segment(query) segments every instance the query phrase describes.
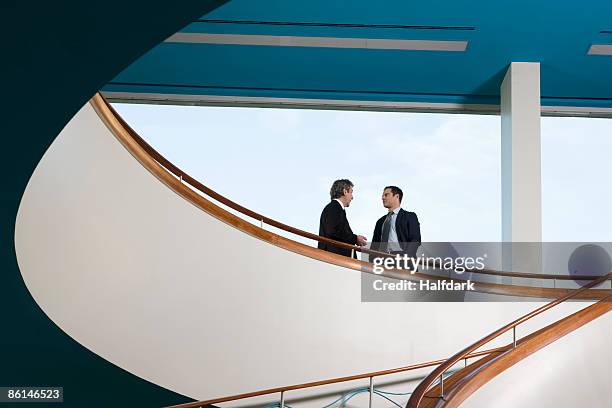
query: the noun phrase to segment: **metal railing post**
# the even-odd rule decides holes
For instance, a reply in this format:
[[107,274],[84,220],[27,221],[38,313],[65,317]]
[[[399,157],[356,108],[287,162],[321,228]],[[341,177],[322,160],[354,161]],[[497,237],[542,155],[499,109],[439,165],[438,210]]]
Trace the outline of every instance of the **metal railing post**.
[[372,408],[373,398],[374,389],[373,386],[373,377],[370,377],[369,394],[369,408]]
[[513,348],[516,348],[516,326],[513,326]]
[[280,408],[284,408],[285,402],[284,391],[281,391],[280,404]]
[[444,373],[441,373],[440,376],[440,396],[443,400],[444,396],[444,376],[443,378]]

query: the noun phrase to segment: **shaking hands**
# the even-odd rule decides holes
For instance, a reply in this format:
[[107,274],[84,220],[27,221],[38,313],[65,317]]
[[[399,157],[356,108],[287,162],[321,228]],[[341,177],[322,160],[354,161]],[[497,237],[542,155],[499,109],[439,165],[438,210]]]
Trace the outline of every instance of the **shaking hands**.
[[358,234],[356,244],[359,246],[365,246],[367,243],[367,238],[365,236],[359,235]]

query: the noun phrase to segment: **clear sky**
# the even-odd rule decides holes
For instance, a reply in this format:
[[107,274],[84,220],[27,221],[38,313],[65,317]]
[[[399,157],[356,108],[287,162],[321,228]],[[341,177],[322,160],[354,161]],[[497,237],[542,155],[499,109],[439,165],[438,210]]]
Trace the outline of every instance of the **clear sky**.
[[[201,182],[246,207],[290,225],[317,233],[320,212],[329,200],[329,188],[336,178],[349,178],[354,184],[355,199],[346,212],[354,232],[371,238],[375,221],[386,212],[379,199],[385,185],[397,185],[404,190],[403,208],[417,213],[421,224],[423,241],[501,241],[500,116],[335,111],[292,109],[202,107],[114,104],[119,112],[145,139],[170,160]],[[580,118],[542,118],[543,241],[612,241],[612,215],[609,209],[612,197],[609,179],[612,172],[612,120]]]

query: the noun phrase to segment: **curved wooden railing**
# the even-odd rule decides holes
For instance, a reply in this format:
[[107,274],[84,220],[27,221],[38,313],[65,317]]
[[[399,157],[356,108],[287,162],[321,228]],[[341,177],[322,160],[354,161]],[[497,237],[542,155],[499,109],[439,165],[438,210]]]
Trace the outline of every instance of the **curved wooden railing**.
[[[612,298],[610,296],[577,312],[517,341],[516,346],[510,345],[504,350],[497,351],[480,360],[461,370],[452,374],[445,382],[448,386],[443,399],[434,397],[429,399],[425,405],[419,408],[435,407],[440,408],[456,408],[485,384],[520,361],[568,334],[612,310]],[[429,392],[434,395],[439,394],[440,386],[438,385]]]
[[[439,398],[439,400],[450,405],[437,405],[438,401],[429,400],[426,407],[456,407],[473,392],[503,370],[499,366],[506,368],[530,354],[612,309],[612,303],[610,303],[611,290],[607,290],[607,297],[596,303],[543,329],[529,335],[509,345],[481,351],[476,350],[493,339],[524,322],[565,301],[574,298],[591,287],[601,284],[609,277],[604,276],[565,296],[541,307],[503,327],[446,360],[438,360],[386,370],[366,373],[262,390],[224,397],[175,405],[167,408],[194,408],[274,394],[279,394],[280,408],[285,407],[285,392],[363,379],[369,379],[370,402],[374,394],[374,378],[435,366],[439,366],[418,385],[408,403],[407,408],[424,408],[421,403],[430,386],[439,378],[437,387],[443,390],[444,382],[450,383],[454,380],[443,379],[443,374],[451,369],[458,361],[464,361],[466,368],[458,373],[466,377],[465,373],[474,368],[484,368],[477,376],[472,376],[454,389],[451,398]],[[507,352],[517,347],[528,349],[519,356],[508,357]],[[482,356],[485,358],[468,365],[468,359]]]
[[129,134],[142,149],[175,176],[192,187],[226,206],[238,212],[259,222],[302,237],[320,242],[327,243],[339,248],[354,250],[374,255],[384,256],[389,254],[349,244],[324,237],[293,227],[251,210],[229,199],[206,186],[179,168],[163,156],[134,131],[102,96],[100,102],[104,103],[106,109],[108,109],[128,132]]
[[[612,273],[609,274],[589,283],[583,287],[574,291],[539,308],[502,327],[455,354],[435,369],[417,386],[407,404],[406,408],[424,408],[422,404],[426,394],[437,380],[440,379],[439,391],[439,401],[445,400],[444,387],[444,379],[443,375],[457,363],[494,339],[513,329],[513,341],[512,348],[516,347],[516,327],[521,324],[542,313],[570,299],[575,298],[581,293],[610,279]],[[609,304],[611,290],[605,290],[606,296],[600,301],[604,303],[604,311],[609,310]],[[493,376],[494,372],[490,372],[490,376],[486,381],[472,382],[471,385],[486,383]],[[473,392],[475,387],[464,389]],[[466,391],[462,394],[456,394],[467,397]]]
[[[372,272],[372,264],[320,250],[292,240],[258,227],[212,203],[197,193],[194,189],[247,216],[285,231],[320,242],[325,242],[344,248],[353,249],[376,255],[388,255],[365,248],[359,248],[316,235],[284,224],[250,210],[226,198],[205,186],[175,166],[162,156],[136,134],[103,98],[99,93],[91,99],[91,104],[105,124],[130,153],[152,174],[178,194],[202,210],[224,222],[233,226],[246,233],[288,250],[326,262],[360,271]],[[612,278],[612,273],[604,276],[581,276],[580,280],[593,280],[579,290],[545,288],[475,282],[476,290],[485,293],[518,296],[527,296],[558,299],[507,325],[447,360],[440,360],[388,370],[270,389],[210,400],[178,405],[174,407],[189,408],[276,393],[281,393],[281,402],[285,392],[305,388],[366,378],[370,378],[370,394],[372,394],[372,378],[441,364],[417,388],[410,401],[421,401],[424,394],[439,376],[450,369],[456,362],[468,359],[482,355],[492,356],[504,351],[508,347],[504,347],[478,352],[474,351],[490,340],[514,328],[521,323],[569,299],[602,299],[608,302],[610,290],[598,290],[590,289]],[[550,279],[575,279],[574,277],[528,273],[486,270],[466,270],[466,272],[525,278]],[[387,271],[382,274],[393,278],[442,280],[442,277],[420,273],[409,274]],[[463,280],[452,278],[459,283]]]
[[[185,199],[216,218],[244,232],[288,250],[316,259],[355,270],[373,273],[372,264],[318,249],[281,236],[263,228],[263,224],[269,225],[290,233],[319,242],[324,242],[342,248],[359,251],[377,256],[387,256],[389,254],[340,242],[295,228],[260,214],[238,204],[209,188],[170,162],[139,136],[98,92],[90,101],[94,109],[109,129],[126,149],[149,171],[157,178]],[[570,289],[538,287],[479,282],[474,282],[475,290],[482,293],[545,298],[555,298],[570,293]],[[553,279],[568,280],[575,279],[570,276],[566,276],[520,272],[507,272],[488,269],[466,269],[466,273],[483,274],[521,278]],[[408,273],[400,271],[384,271],[383,275],[393,278],[415,280],[427,279],[443,281],[443,277],[421,273]],[[238,212],[261,223],[261,228],[214,204],[197,191]],[[582,299],[601,299],[601,291],[596,290],[583,293]],[[591,280],[599,278],[599,276],[581,276],[579,280]],[[454,277],[453,281],[464,282],[467,280]]]
[[[427,362],[391,369],[329,379],[287,386],[240,394],[232,396],[218,398],[175,405],[166,408],[196,408],[214,404],[251,398],[274,394],[279,394],[279,401],[283,404],[286,392],[303,389],[363,379],[369,379],[370,394],[373,392],[373,379],[377,377],[406,372],[438,365],[446,360],[435,360]],[[501,351],[500,347],[488,350],[480,351],[466,356],[465,360]]]

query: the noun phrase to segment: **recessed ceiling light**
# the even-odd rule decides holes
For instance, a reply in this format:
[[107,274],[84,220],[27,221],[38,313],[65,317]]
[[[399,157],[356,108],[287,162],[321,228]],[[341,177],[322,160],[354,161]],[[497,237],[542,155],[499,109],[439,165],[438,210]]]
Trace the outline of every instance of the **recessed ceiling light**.
[[612,44],[592,44],[587,54],[590,55],[612,55]]
[[192,33],[177,33],[166,39],[166,43],[218,44],[231,45],[281,46],[290,47],[348,48],[357,49],[375,49],[398,50],[427,51],[440,51],[463,52],[467,47],[467,41],[412,40],[357,38],[317,37],[285,36],[258,35],[224,34]]

